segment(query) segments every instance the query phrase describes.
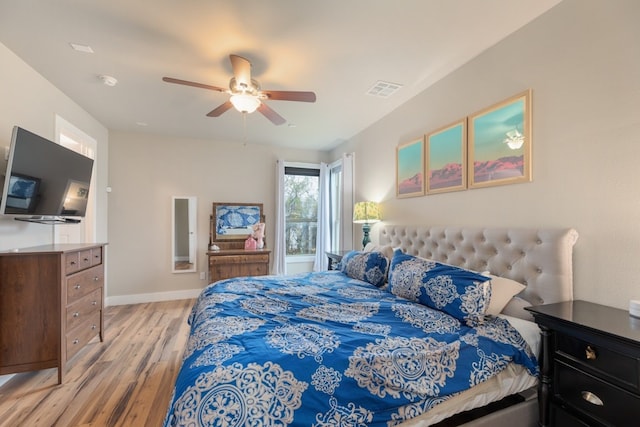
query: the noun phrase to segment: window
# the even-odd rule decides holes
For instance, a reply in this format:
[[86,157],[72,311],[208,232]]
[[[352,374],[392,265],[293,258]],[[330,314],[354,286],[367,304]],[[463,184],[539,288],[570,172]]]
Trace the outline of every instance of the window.
[[319,167],[310,165],[306,167],[285,166],[284,186],[286,255],[316,255],[316,244],[319,189]]
[[330,250],[337,251],[342,248],[340,237],[342,233],[341,221],[342,203],[341,204],[343,191],[342,190],[343,185],[342,174],[342,162],[338,161],[330,165],[329,174],[329,214]]

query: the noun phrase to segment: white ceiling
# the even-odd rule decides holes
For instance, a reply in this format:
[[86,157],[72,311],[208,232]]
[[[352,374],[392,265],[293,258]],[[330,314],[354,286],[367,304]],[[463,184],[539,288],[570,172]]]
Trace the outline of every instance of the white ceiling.
[[[557,4],[558,0],[229,0],[0,0],[0,41],[110,130],[145,132],[206,139],[270,144],[309,149],[328,150],[348,139],[497,42]],[[229,56],[232,52],[252,61],[252,75],[264,89],[314,91],[318,98],[316,104],[268,100],[268,104],[289,122],[277,127],[257,112],[247,116],[244,125],[242,114],[232,109],[216,119],[205,115],[228,98],[228,94],[162,82],[163,75],[226,88],[232,73]],[[402,84],[402,88],[390,98],[377,98],[365,93],[379,80]],[[104,86],[98,76],[107,74],[119,80],[115,87]],[[91,46],[93,54],[76,52],[69,43]]]

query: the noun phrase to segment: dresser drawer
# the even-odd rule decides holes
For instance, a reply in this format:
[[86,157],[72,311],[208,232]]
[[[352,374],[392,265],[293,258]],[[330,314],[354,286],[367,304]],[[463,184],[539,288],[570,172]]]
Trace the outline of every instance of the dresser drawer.
[[617,352],[609,349],[604,345],[596,345],[574,337],[561,333],[556,333],[556,353],[567,358],[576,363],[581,367],[597,376],[605,378],[610,381],[633,392],[640,392],[640,365],[639,360],[635,357]]
[[64,255],[65,263],[65,271],[66,275],[71,274],[80,270],[79,257],[79,252],[69,252]]
[[102,289],[99,288],[87,295],[79,299],[67,307],[66,314],[66,324],[67,330],[71,330],[86,320],[92,314],[102,309]]
[[100,332],[100,318],[101,312],[97,311],[92,313],[81,323],[71,330],[66,333],[66,360],[69,360],[93,338]]
[[580,419],[576,416],[570,413],[563,408],[552,403],[550,410],[551,410],[551,425],[559,427],[598,427],[602,425],[592,420],[587,422]]
[[619,426],[629,425],[629,421],[640,418],[640,397],[572,367],[560,361],[556,361],[554,368],[555,395],[569,406],[588,414],[592,417],[604,423]]
[[72,275],[66,278],[67,296],[66,305],[71,304],[86,295],[94,291],[99,288],[102,288],[104,283],[104,270],[103,265],[99,265]]
[[91,266],[102,264],[102,257],[103,259],[102,251],[102,247],[97,247],[99,248],[92,248],[91,251]]
[[268,263],[269,259],[269,254],[252,254],[250,255],[236,255],[214,256],[210,256],[209,261],[210,265],[227,264],[236,264],[259,263]]

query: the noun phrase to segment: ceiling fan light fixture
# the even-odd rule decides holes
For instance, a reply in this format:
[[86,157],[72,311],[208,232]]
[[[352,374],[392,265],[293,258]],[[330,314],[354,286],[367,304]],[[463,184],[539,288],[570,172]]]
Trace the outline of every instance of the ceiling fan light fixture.
[[257,96],[243,93],[239,94],[235,94],[230,97],[230,101],[237,111],[244,113],[254,113],[261,103]]

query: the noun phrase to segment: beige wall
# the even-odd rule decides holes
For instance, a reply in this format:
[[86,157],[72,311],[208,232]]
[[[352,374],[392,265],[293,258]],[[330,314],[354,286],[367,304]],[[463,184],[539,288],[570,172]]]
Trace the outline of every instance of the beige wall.
[[[18,125],[51,140],[55,140],[55,115],[57,114],[98,141],[96,166],[97,186],[90,191],[96,191],[97,199],[97,216],[96,233],[98,241],[107,241],[107,206],[106,189],[108,154],[108,132],[106,128],[4,46],[0,44],[0,174],[4,174],[7,163],[4,159],[5,147],[9,147],[13,125]],[[15,221],[12,217],[0,217],[0,250],[4,250],[51,243],[53,238],[53,225],[33,224]]]
[[[110,263],[108,267],[110,282],[108,297],[119,297],[110,301],[123,302],[122,296],[131,295],[168,293],[177,296],[182,292],[203,288],[208,282],[200,279],[199,272],[207,271],[206,249],[208,244],[209,220],[213,202],[263,202],[267,225],[266,234],[268,247],[273,245],[275,209],[275,163],[278,158],[295,162],[315,162],[326,161],[326,153],[313,151],[286,149],[254,144],[233,143],[133,133],[110,132],[110,155],[109,174],[112,191],[109,195],[109,237]],[[197,273],[171,274],[171,196],[196,196],[198,201],[197,230],[198,242]],[[139,300],[149,299],[148,295]]]
[[[640,299],[640,202],[638,170],[640,159],[640,27],[636,22],[640,14],[640,1],[565,0],[552,10],[468,63],[334,151],[333,158],[346,151],[356,151],[356,200],[382,200],[384,219],[391,223],[545,227],[575,227],[581,235],[575,250],[575,298],[626,308],[630,299]],[[529,183],[404,199],[395,198],[395,146],[470,114],[528,88],[533,89],[533,182]]]

